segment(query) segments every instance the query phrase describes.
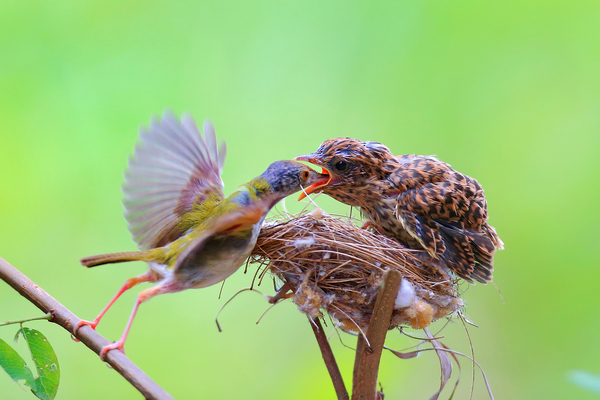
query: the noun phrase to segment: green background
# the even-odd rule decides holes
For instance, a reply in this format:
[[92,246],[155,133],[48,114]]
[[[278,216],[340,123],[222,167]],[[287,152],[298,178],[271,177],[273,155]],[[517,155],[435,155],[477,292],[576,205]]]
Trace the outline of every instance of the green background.
[[[325,139],[342,135],[383,142],[396,153],[434,154],[482,182],[489,202],[490,220],[507,246],[496,256],[494,285],[465,287],[466,313],[480,328],[469,328],[477,361],[484,367],[497,399],[591,399],[599,397],[569,382],[569,370],[600,372],[599,310],[600,212],[600,3],[591,1],[397,1],[393,2],[305,1],[300,2],[54,1],[1,1],[0,6],[0,254],[82,318],[93,319],[125,279],[145,271],[145,264],[123,264],[88,270],[80,266],[77,259],[93,254],[135,249],[122,216],[120,185],[127,158],[136,142],[138,126],[167,107],[178,113],[189,111],[199,120],[210,117],[230,149],[223,177],[228,192],[262,172],[270,162],[313,151]],[[219,286],[160,297],[142,306],[126,344],[127,355],[177,399],[217,398],[256,399],[330,399],[335,396],[307,320],[290,301],[277,306],[255,325],[268,303],[255,293],[242,293],[220,316],[223,333],[218,333],[213,319],[224,301],[239,288],[249,286],[254,268],[246,276],[240,271],[226,282],[222,298],[218,299]],[[129,384],[58,326],[36,321],[28,325],[45,333],[59,355],[62,379],[57,399],[141,398]],[[405,362],[385,353],[380,376],[387,399],[427,399],[438,389],[439,365],[433,352]],[[99,332],[114,341],[120,336],[137,292],[133,290],[119,301],[99,326]],[[0,286],[0,320],[27,318],[40,313],[2,282]],[[445,327],[443,343],[467,354],[470,346],[460,322]],[[0,372],[0,399],[33,399]],[[348,385],[352,368],[352,351],[343,347],[333,333],[334,348]],[[468,398],[472,366],[465,359],[458,398]],[[388,343],[399,349],[418,343],[391,332]],[[345,212],[345,208],[321,196],[317,201],[328,212]],[[475,399],[487,398],[480,373],[475,374]],[[2,327],[0,337],[10,341],[17,327]],[[353,345],[353,337],[342,334],[343,342]],[[272,293],[270,281],[261,290]]]

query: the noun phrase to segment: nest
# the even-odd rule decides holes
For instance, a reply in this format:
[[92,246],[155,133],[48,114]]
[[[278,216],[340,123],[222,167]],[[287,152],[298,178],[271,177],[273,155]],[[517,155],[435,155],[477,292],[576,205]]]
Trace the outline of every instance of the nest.
[[404,325],[419,329],[425,328],[437,319],[445,317],[460,310],[463,305],[456,281],[451,280],[435,265],[435,261],[424,252],[407,248],[389,237],[360,228],[347,218],[339,218],[324,214],[319,208],[295,218],[264,225],[249,261],[258,263],[288,285],[294,293],[293,300],[302,312],[313,318],[322,317],[322,311],[326,311],[342,329],[349,331],[364,330],[368,326],[385,270],[391,268],[398,270],[403,277],[389,329]]

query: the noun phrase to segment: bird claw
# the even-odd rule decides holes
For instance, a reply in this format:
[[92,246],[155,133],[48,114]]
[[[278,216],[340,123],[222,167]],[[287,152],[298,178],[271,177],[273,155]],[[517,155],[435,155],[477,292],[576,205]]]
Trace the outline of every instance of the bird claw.
[[120,340],[118,341],[110,344],[103,347],[99,353],[101,360],[106,362],[106,357],[108,352],[112,350],[120,350],[124,355],[125,353],[124,348],[124,344],[125,343]]
[[74,335],[76,335],[79,328],[85,325],[89,326],[93,329],[95,330],[98,323],[99,322],[93,321],[81,320],[79,321],[78,321],[73,330],[73,335],[72,333],[71,337],[74,341],[79,342],[80,340]]
[[74,333],[76,333],[78,329],[82,326],[86,325],[91,327],[94,331],[97,325],[99,323],[95,321],[79,320],[81,321],[78,321],[74,329]]

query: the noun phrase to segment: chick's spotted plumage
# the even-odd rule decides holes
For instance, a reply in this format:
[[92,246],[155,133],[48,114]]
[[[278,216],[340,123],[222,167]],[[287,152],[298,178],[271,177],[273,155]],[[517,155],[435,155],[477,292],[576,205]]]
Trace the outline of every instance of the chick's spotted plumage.
[[123,188],[125,216],[134,240],[142,251],[107,254],[83,258],[82,264],[89,267],[109,263],[141,260],[149,263],[149,272],[126,281],[121,289],[93,322],[83,321],[76,326],[89,325],[94,329],[104,314],[122,293],[140,282],[158,282],[155,286],[139,294],[126,329],[119,341],[105,347],[100,354],[102,358],[111,349],[122,349],[138,307],[141,303],[158,294],[176,292],[191,288],[202,288],[221,282],[236,271],[253,249],[266,214],[281,199],[313,184],[325,183],[329,176],[320,174],[300,163],[293,161],[279,161],[270,165],[264,173],[242,186],[226,199],[223,193],[223,183],[220,177],[225,155],[224,143],[218,150],[214,129],[209,121],[204,123],[204,139],[190,116],[184,116],[180,122],[173,115],[166,113],[160,121],[153,121],[149,130],[142,130],[134,156],[130,161]]
[[315,184],[306,192],[321,191],[346,204],[359,207],[373,227],[412,248],[425,250],[432,256],[440,260],[443,267],[447,267],[469,282],[475,280],[482,283],[492,281],[493,255],[496,249],[502,249],[503,245],[492,226],[488,224],[487,204],[482,187],[475,179],[452,169],[450,165],[430,156],[408,155],[394,156],[386,146],[375,142],[364,142],[349,138],[338,138],[325,141],[315,153],[297,157],[296,160],[307,161],[324,168],[331,176],[327,185]]

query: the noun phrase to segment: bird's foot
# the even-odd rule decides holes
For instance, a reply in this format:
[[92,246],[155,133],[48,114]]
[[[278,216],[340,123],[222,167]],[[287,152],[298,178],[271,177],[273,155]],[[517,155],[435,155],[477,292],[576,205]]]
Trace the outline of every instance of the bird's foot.
[[372,225],[373,224],[369,221],[365,221],[361,227],[361,229],[367,229],[371,227]]
[[119,350],[124,354],[125,354],[124,347],[124,341],[122,340],[118,340],[118,341],[105,346],[102,348],[99,354],[102,361],[106,361],[106,357],[108,352],[115,349]]
[[80,340],[75,337],[79,328],[85,325],[89,326],[93,329],[95,330],[97,325],[99,321],[94,320],[94,321],[81,320],[80,319],[73,329],[73,333],[71,337],[74,341],[79,342]]

